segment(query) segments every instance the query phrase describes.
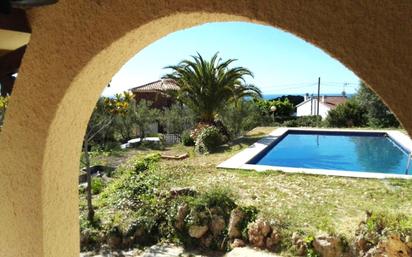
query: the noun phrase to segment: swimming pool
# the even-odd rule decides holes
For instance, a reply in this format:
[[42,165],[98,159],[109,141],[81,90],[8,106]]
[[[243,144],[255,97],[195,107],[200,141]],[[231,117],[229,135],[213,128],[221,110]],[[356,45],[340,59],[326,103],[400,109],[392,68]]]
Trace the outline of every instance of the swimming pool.
[[408,136],[398,131],[374,131],[352,130],[306,129],[292,129],[282,128],[274,131],[268,136],[237,155],[219,165],[218,167],[263,170],[280,170],[288,172],[300,172],[316,174],[334,175],[360,177],[374,177],[378,178],[393,177],[404,177],[411,178],[411,168],[407,169],[408,161],[412,147],[412,141]]

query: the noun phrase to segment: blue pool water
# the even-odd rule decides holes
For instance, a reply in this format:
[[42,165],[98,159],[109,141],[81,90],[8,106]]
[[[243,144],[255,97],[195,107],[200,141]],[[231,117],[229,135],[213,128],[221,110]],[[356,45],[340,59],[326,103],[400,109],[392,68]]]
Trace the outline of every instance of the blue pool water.
[[252,164],[287,167],[339,170],[365,172],[373,172],[399,174],[405,174],[408,157],[408,153],[384,133],[319,132],[314,132],[290,131],[278,141],[247,163]]

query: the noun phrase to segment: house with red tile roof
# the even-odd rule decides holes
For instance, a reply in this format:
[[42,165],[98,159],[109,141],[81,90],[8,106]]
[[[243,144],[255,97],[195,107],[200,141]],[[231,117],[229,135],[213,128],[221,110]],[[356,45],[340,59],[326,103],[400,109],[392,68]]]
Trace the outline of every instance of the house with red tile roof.
[[179,88],[176,84],[174,80],[168,79],[162,79],[142,85],[141,85],[131,89],[132,94],[133,92],[135,100],[138,102],[143,99],[152,103],[152,107],[160,109],[169,108],[176,101],[167,92],[173,90],[177,91]]
[[319,106],[319,112],[318,109],[318,97],[308,96],[306,94],[304,101],[296,106],[296,116],[301,116],[320,115],[324,119],[326,118],[330,110],[334,109],[338,105],[344,103],[349,99],[345,95],[339,96],[326,96],[324,95],[320,97]]

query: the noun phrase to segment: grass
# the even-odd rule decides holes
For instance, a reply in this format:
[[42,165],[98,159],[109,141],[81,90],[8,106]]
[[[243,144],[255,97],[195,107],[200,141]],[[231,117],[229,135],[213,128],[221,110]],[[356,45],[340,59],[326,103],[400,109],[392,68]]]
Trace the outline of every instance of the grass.
[[[257,128],[244,137],[236,140],[229,145],[223,146],[217,153],[208,155],[199,155],[195,154],[192,147],[186,147],[179,145],[168,148],[161,153],[174,154],[190,152],[190,158],[181,161],[169,160],[162,160],[156,172],[165,179],[159,187],[162,190],[167,190],[173,187],[193,187],[200,192],[206,192],[213,188],[227,187],[231,190],[237,200],[237,204],[245,206],[254,205],[260,210],[259,216],[266,218],[275,219],[285,224],[289,231],[300,231],[310,234],[317,234],[323,232],[344,234],[347,238],[352,238],[360,221],[364,219],[366,211],[411,215],[412,211],[412,180],[387,180],[350,178],[297,174],[287,174],[280,172],[261,172],[238,170],[217,169],[216,165],[243,149],[273,130],[275,128]],[[133,149],[108,157],[112,163],[118,163],[134,155],[147,154],[147,149],[141,150]]]

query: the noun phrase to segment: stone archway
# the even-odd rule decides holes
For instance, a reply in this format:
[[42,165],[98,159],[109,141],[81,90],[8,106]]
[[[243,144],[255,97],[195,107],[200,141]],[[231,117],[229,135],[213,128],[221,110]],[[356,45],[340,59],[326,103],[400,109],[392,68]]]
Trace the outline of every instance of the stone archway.
[[152,42],[171,32],[207,22],[222,21],[246,21],[271,25],[291,32],[318,46],[342,62],[368,83],[383,99],[394,112],[407,130],[412,134],[412,107],[409,103],[412,91],[408,84],[412,79],[410,68],[412,64],[412,26],[407,26],[412,16],[412,1],[394,5],[391,0],[380,1],[378,6],[375,1],[336,1],[323,0],[313,1],[251,0],[203,1],[181,0],[170,1],[130,0],[61,0],[58,4],[29,11],[29,18],[32,29],[32,37],[22,64],[6,120],[4,129],[0,135],[0,211],[0,255],[10,257],[19,256],[77,256],[79,249],[77,171],[83,134],[94,105],[104,87],[116,71],[137,52]]

